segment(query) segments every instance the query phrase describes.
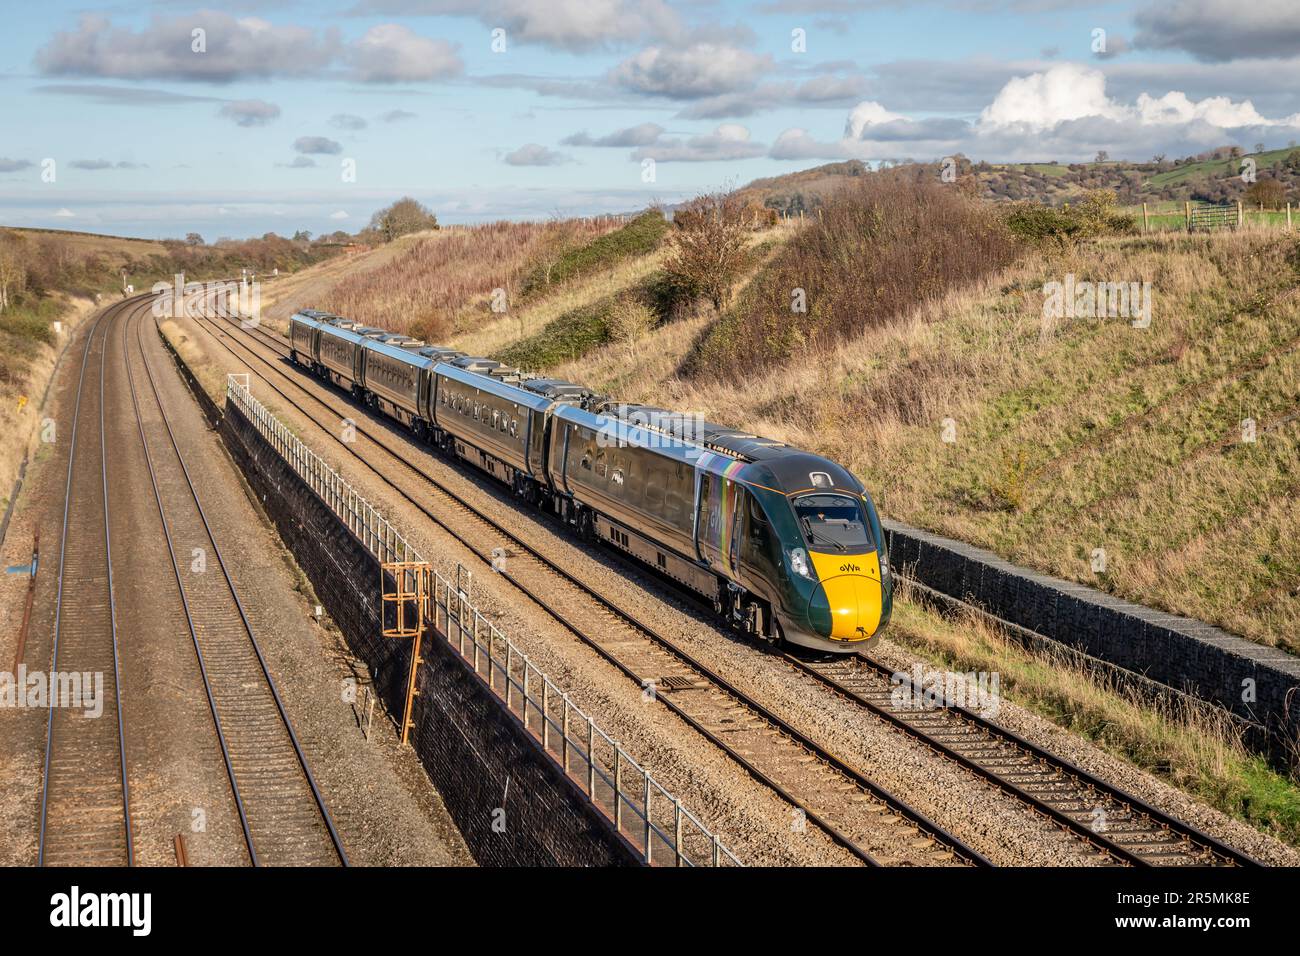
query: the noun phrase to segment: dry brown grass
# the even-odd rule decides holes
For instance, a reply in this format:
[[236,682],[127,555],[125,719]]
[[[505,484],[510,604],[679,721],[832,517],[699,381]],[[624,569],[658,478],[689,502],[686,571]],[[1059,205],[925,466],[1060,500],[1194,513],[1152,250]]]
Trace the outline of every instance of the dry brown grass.
[[0,359],[0,434],[6,437],[0,444],[0,515],[6,507],[23,459],[37,449],[40,436],[40,423],[45,414],[39,404],[53,372],[58,354],[83,321],[96,307],[92,301],[85,299],[71,299],[60,317],[64,332],[49,345],[0,334],[0,347],[6,351]]
[[548,223],[495,223],[469,229],[447,230],[417,237],[385,262],[360,273],[349,274],[331,287],[313,306],[342,314],[359,321],[430,340],[448,340],[464,313],[471,313],[481,319],[493,316],[490,299],[494,289],[505,289],[505,305],[509,308],[518,280],[536,255],[549,246],[582,242],[610,230],[610,221],[574,220]]

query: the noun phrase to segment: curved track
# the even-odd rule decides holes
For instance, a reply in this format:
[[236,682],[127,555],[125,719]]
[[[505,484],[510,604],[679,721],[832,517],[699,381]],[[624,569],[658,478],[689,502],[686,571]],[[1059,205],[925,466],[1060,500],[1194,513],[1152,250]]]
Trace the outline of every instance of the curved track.
[[49,700],[38,843],[38,865],[130,865],[135,861],[126,752],[126,729],[122,714],[121,673],[109,525],[109,470],[104,435],[105,368],[108,339],[115,319],[129,310],[137,300],[125,300],[102,311],[86,335],[72,419],[63,512],[50,680],[59,675],[97,675],[102,682],[99,718],[86,717],[86,709],[70,698]]
[[[123,456],[108,454],[104,416],[113,401],[132,414],[174,576],[175,592],[193,647],[248,863],[282,865],[347,864],[347,857],[265,661],[190,472],[142,337],[153,296],[143,295],[114,304],[100,312],[86,336],[73,413],[64,504],[51,672],[102,674],[102,717],[86,720],[80,707],[50,706],[41,797],[38,863],[44,865],[131,865],[136,861],[129,770],[145,767],[149,755],[136,753],[129,764],[121,686],[133,663],[119,642],[110,510],[120,495],[144,491],[131,486]],[[147,640],[177,637],[176,621],[163,619]],[[191,560],[196,548],[218,566],[197,571]]]
[[1163,813],[1131,795],[997,725],[965,707],[948,704],[940,706],[914,706],[918,696],[909,676],[895,675],[886,667],[861,655],[814,663],[786,654],[783,660],[837,691],[841,695],[902,732],[1024,802],[1046,818],[1074,834],[1111,862],[1141,866],[1257,866],[1256,861],[1210,836]]
[[[141,337],[146,319],[131,316],[121,324],[131,400],[189,636],[194,646],[206,696],[251,864],[283,865],[347,865],[347,857],[275,685],[200,498],[165,407]],[[180,540],[195,553],[214,558],[220,573],[205,568],[196,572],[188,557],[184,573],[175,543]],[[137,390],[137,369],[144,374]]]
[[[553,619],[667,707],[792,807],[791,826],[812,825],[867,865],[990,865],[983,856],[873,782],[688,654],[672,641],[546,558],[499,522],[412,464],[402,452],[357,423],[355,442],[344,442],[336,433],[338,391],[287,363],[287,347],[259,329],[259,336],[238,325],[195,315],[196,320],[229,354],[251,369],[257,364],[288,385],[282,387],[263,374],[262,379],[292,407],[327,433],[378,478],[491,567],[494,550],[510,549],[509,569],[497,572]],[[475,526],[471,535],[450,526],[446,511]],[[397,482],[398,474],[412,478],[418,491]],[[424,502],[432,498],[444,514],[436,513]],[[322,420],[321,408],[334,420]]]

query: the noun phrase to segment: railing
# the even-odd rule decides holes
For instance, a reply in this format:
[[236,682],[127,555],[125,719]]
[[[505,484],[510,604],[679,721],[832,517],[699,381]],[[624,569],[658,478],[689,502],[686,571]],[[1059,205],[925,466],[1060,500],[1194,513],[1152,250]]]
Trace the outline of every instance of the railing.
[[370,553],[382,562],[423,560],[400,533],[361,495],[252,396],[247,386],[247,376],[228,375],[227,380],[227,399],[239,407],[245,417],[289,466],[335,514],[339,516]]
[[431,593],[433,630],[448,642],[519,719],[566,774],[641,853],[646,863],[653,864],[665,853],[674,866],[741,866],[740,861],[699,819],[630,756],[561,690],[558,686],[471,604],[468,595],[434,570]]
[[[247,382],[228,375],[227,398],[330,509],[341,518],[381,565],[401,565],[398,576],[426,573],[432,585],[422,591],[430,605],[422,616],[432,624],[432,632],[454,649],[511,713],[515,714],[545,752],[649,863],[664,862],[679,866],[739,866],[744,864],[692,813],[635,760],[540,669],[471,604],[467,588],[455,585],[430,566],[391,524],[327,464],[249,393]],[[402,594],[418,590],[410,580],[398,580],[394,586]]]

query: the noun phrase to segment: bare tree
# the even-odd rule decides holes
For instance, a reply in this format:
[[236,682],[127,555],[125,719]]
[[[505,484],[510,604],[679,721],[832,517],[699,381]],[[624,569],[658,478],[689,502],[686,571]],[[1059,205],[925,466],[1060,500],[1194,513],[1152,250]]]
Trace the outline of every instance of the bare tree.
[[12,297],[24,289],[27,278],[27,269],[17,249],[11,243],[4,243],[0,248],[0,312],[5,311],[11,303]]
[[664,270],[680,284],[707,298],[718,311],[724,308],[730,296],[732,285],[740,275],[747,258],[747,230],[743,204],[734,193],[720,191],[701,195],[675,214],[670,251]]

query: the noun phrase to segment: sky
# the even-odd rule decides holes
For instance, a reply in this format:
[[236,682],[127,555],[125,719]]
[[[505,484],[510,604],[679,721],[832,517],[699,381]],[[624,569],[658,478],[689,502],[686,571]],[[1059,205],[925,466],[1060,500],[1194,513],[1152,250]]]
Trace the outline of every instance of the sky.
[[1113,158],[1180,157],[1225,144],[1279,148],[1300,139],[1300,0],[1145,0],[1098,4],[1040,0],[681,0],[229,0],[213,10],[177,0],[98,5],[92,0],[2,1],[7,10],[0,52],[0,223],[157,238],[198,232],[208,240],[276,233],[357,231],[377,208],[403,195],[414,195],[448,223],[620,213],[835,160],[938,160],[956,153],[991,161],[1088,161],[1103,149]]

